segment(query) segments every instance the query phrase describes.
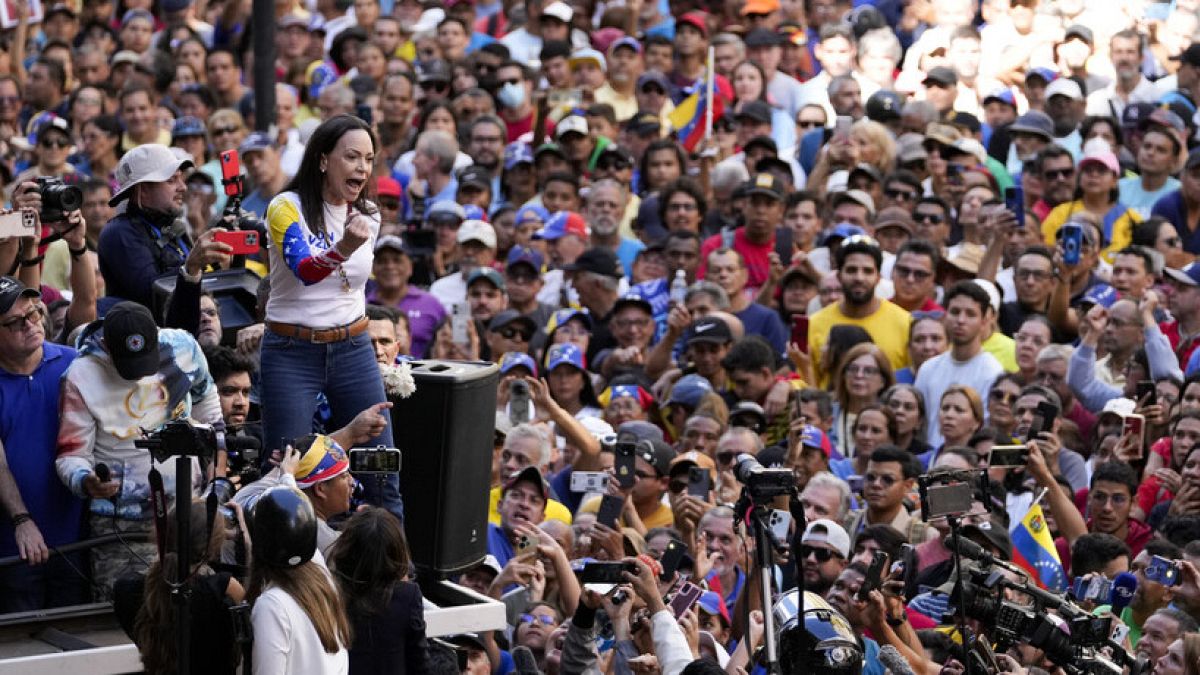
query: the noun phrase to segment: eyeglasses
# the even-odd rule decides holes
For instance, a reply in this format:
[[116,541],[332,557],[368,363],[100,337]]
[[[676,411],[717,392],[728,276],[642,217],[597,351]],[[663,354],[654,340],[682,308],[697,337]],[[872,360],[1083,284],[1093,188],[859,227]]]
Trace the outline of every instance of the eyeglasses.
[[916,198],[916,192],[907,190],[888,188],[890,189],[885,189],[885,194],[890,198],[897,200],[910,201]]
[[553,616],[541,615],[521,614],[520,619],[520,624],[532,623],[536,622],[546,626],[553,626],[557,624]]
[[797,126],[801,128],[808,129],[812,129],[821,127],[825,126],[824,121],[808,120],[801,120],[797,122]]
[[687,212],[698,211],[698,207],[695,203],[689,202],[685,203],[679,202],[674,203],[669,203],[665,209],[669,212],[676,211]]
[[497,331],[500,336],[507,340],[518,339],[524,342],[528,342],[532,337],[530,333],[511,326],[507,326]]
[[1099,504],[1110,503],[1117,508],[1124,505],[1130,501],[1129,495],[1121,494],[1110,494],[1092,491],[1089,495],[1089,500]]
[[18,332],[22,330],[27,323],[31,325],[36,325],[41,322],[44,316],[44,311],[40,305],[34,307],[28,312],[21,316],[12,318],[0,324],[1,327],[11,332]]
[[218,128],[214,128],[212,131],[213,138],[220,136],[228,134],[232,134],[236,133],[241,130],[237,127],[222,127]]
[[850,365],[845,368],[846,373],[851,376],[856,376],[867,377],[880,375],[881,370],[876,366],[868,366]]
[[823,563],[827,562],[835,555],[841,556],[835,552],[829,549],[802,545],[800,550],[801,552],[801,559],[806,559],[811,556],[819,563]]
[[449,83],[438,81],[431,81],[429,82],[424,82],[419,85],[422,89],[440,92],[447,90],[449,87]]
[[906,277],[921,281],[927,280],[933,276],[932,272],[895,264],[892,271],[893,277]]
[[989,399],[1004,404],[1010,405],[1016,401],[1018,397],[1017,394],[1006,392],[1000,390],[992,389],[989,393]]
[[43,139],[39,141],[39,146],[43,148],[50,149],[56,148],[60,149],[64,149],[70,146],[69,141],[63,140],[56,141],[52,139]]
[[1055,170],[1047,170],[1043,171],[1043,179],[1049,180],[1070,179],[1074,174],[1076,169],[1072,168],[1059,169]]
[[19,96],[4,96],[0,98],[0,105],[16,105],[20,103],[21,99]]
[[1019,269],[1015,271],[1015,276],[1019,279],[1030,279],[1040,281],[1044,281],[1053,277],[1053,273],[1049,271],[1028,269]]
[[885,487],[890,487],[899,481],[898,477],[888,474],[879,474],[868,472],[864,477],[864,484],[880,483]]
[[942,224],[945,220],[944,215],[932,213],[923,213],[917,212],[913,214],[914,220],[918,222],[925,222],[933,224]]

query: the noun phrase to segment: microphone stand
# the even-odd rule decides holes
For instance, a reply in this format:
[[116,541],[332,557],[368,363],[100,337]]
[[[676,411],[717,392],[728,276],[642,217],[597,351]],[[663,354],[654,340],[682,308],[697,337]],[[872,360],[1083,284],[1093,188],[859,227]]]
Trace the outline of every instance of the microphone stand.
[[[764,643],[766,654],[766,671],[771,675],[781,675],[772,608],[772,575],[774,567],[774,551],[779,545],[767,522],[771,508],[765,505],[756,503],[748,487],[743,487],[741,495],[735,506],[735,525],[749,519],[755,544],[756,570],[760,577],[760,600],[762,604]],[[747,621],[746,632],[742,639],[749,640],[749,621]],[[801,597],[803,597],[803,574],[800,573]],[[749,614],[749,606],[747,602],[747,618]]]
[[[961,522],[959,516],[953,515],[946,516],[953,538],[953,548],[952,552],[955,563],[954,594],[957,598],[955,610],[957,617],[962,645],[965,651],[970,645],[965,608],[965,600],[962,579],[963,572],[960,539]],[[971,659],[967,657],[964,661],[964,675],[973,675]]]

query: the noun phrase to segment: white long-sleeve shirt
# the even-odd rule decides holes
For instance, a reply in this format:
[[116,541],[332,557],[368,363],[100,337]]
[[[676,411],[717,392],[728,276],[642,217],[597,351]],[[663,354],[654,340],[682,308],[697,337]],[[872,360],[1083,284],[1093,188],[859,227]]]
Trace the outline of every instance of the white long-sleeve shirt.
[[342,675],[349,673],[349,656],[344,644],[334,655],[325,652],[312,621],[290,594],[277,587],[269,587],[255,602],[252,611],[252,622],[254,637],[252,664],[254,675]]

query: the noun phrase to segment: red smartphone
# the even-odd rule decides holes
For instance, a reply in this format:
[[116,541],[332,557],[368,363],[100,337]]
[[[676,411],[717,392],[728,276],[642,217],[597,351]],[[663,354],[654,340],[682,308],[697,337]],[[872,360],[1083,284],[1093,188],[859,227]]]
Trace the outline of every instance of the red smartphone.
[[1141,415],[1135,414],[1124,415],[1122,434],[1132,436],[1135,443],[1134,448],[1135,454],[1129,457],[1132,459],[1140,459],[1143,454],[1145,440],[1143,431],[1145,418]]
[[792,315],[791,342],[797,344],[800,350],[806,354],[809,350],[808,338],[809,322],[809,317],[806,315]]
[[230,245],[233,249],[232,254],[237,255],[251,255],[259,252],[259,239],[258,232],[251,230],[235,230],[237,231],[214,232],[214,240]]
[[239,194],[240,188],[237,179],[240,174],[240,162],[237,150],[231,150],[220,153],[220,161],[224,186],[224,191],[227,196],[235,196]]

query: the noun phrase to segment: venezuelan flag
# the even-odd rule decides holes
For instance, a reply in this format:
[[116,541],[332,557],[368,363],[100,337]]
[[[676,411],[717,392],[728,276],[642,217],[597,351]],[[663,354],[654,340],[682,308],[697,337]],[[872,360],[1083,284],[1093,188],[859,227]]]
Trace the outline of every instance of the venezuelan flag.
[[1024,517],[1013,528],[1010,533],[1013,547],[1013,563],[1026,570],[1039,586],[1047,590],[1060,591],[1065,588],[1066,576],[1040,505],[1035,502]]
[[[688,152],[693,152],[704,137],[706,126],[705,122],[708,94],[707,81],[701,80],[694,86],[692,94],[679,103],[668,117],[678,140]],[[724,112],[723,97],[714,88],[713,120],[718,119]]]

